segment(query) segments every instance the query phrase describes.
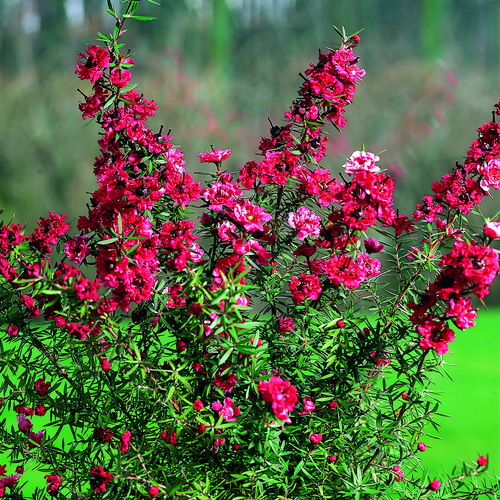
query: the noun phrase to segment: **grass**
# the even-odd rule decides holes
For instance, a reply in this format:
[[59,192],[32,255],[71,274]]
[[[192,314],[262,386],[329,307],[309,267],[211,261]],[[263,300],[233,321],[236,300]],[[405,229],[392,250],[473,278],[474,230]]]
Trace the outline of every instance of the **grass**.
[[483,311],[479,313],[476,327],[471,330],[457,333],[455,342],[451,344],[451,352],[445,356],[445,360],[452,365],[448,367],[448,372],[453,381],[447,378],[437,381],[436,390],[442,391],[440,413],[450,414],[451,418],[441,418],[440,439],[424,439],[429,446],[422,456],[424,466],[429,468],[431,475],[433,471],[443,471],[443,467],[449,471],[463,459],[467,462],[474,461],[481,455],[489,455],[489,469],[500,471],[500,371],[499,367],[500,353],[500,340],[497,329],[500,322],[500,310]]
[[[440,399],[442,403],[439,412],[450,415],[451,418],[442,417],[437,421],[441,425],[438,439],[428,436],[421,438],[428,446],[426,451],[420,454],[423,468],[428,468],[431,479],[436,478],[445,479],[444,470],[450,472],[455,465],[460,465],[460,460],[473,463],[481,455],[489,456],[489,469],[500,471],[500,371],[498,367],[500,356],[500,339],[497,334],[500,321],[500,309],[489,311],[480,311],[476,329],[458,333],[455,342],[451,344],[451,351],[444,358],[448,364],[447,371],[452,380],[446,377],[436,380],[436,391],[442,392]],[[22,491],[27,499],[37,487],[45,487],[44,473],[35,470],[27,464],[21,483],[28,482]],[[11,416],[7,419],[6,426],[16,425],[15,417]],[[8,457],[4,455],[0,460],[0,464],[8,463]],[[434,429],[428,428],[429,435],[436,435]],[[7,473],[13,472],[13,467],[7,465]]]

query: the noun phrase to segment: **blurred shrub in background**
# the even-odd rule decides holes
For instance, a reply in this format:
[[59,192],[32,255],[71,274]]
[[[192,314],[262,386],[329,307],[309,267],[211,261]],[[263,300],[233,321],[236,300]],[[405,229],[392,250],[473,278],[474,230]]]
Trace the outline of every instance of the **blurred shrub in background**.
[[[140,56],[136,74],[143,73],[141,90],[147,96],[154,95],[160,106],[156,123],[172,130],[174,141],[187,152],[188,170],[200,170],[197,154],[210,146],[234,148],[231,167],[234,171],[255,155],[259,138],[268,130],[267,115],[278,125],[300,79],[298,72],[312,58],[311,44],[324,45],[334,38],[331,24],[344,25],[349,33],[367,27],[359,53],[368,75],[347,115],[350,122],[342,135],[333,136],[326,165],[334,171],[364,139],[367,150],[383,152],[382,163],[399,182],[397,205],[407,212],[429,191],[429,181],[448,170],[473,137],[467,124],[489,120],[484,111],[499,93],[500,3],[494,0],[421,0],[413,2],[385,0],[161,0],[161,8],[147,3],[144,8],[159,21],[141,24],[129,33],[129,43]],[[86,146],[95,142],[95,128],[82,125],[77,107],[80,96],[75,90],[74,54],[96,39],[94,33],[111,19],[102,11],[103,0],[0,0],[0,116],[0,207],[5,207],[7,220],[15,213],[15,220],[32,227],[35,219],[47,214],[49,208],[75,217],[84,212],[88,197],[83,193],[95,190],[92,166],[97,151]],[[71,32],[71,43],[61,44]]]

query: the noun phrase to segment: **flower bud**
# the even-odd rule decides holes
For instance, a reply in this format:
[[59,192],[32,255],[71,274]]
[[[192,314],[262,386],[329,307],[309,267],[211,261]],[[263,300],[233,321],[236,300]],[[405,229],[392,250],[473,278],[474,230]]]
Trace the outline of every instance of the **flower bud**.
[[429,485],[429,489],[433,491],[437,491],[437,490],[441,485],[440,481],[438,480],[432,480]]

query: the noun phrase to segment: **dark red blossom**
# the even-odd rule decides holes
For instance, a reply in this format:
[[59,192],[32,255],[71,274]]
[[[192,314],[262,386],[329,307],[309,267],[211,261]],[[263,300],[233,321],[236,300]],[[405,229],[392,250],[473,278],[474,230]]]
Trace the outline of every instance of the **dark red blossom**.
[[233,390],[237,383],[237,378],[236,374],[230,371],[231,365],[227,364],[223,364],[217,371],[214,377],[214,381],[215,385],[221,389],[224,394],[230,394]]
[[49,388],[51,384],[50,382],[46,382],[43,378],[39,378],[41,379],[36,380],[34,384],[34,388],[37,394],[42,397],[46,396]]
[[108,442],[112,439],[113,435],[112,433],[108,432],[107,427],[105,428],[99,427],[95,427],[93,431],[93,438],[102,443],[104,443]]

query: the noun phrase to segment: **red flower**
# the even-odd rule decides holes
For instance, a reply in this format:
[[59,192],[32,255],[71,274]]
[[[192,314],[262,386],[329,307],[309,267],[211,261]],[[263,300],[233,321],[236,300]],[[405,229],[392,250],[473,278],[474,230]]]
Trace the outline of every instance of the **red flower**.
[[101,70],[109,67],[110,58],[108,50],[100,47],[91,45],[86,50],[87,54],[82,53],[77,57],[85,59],[85,62],[78,62],[75,74],[78,74],[81,80],[89,79],[93,85],[97,80],[103,76]]
[[96,466],[91,469],[90,474],[90,486],[95,492],[99,493],[103,493],[106,488],[106,484],[111,481],[113,481],[113,477],[112,474],[106,471],[100,466]]
[[16,325],[11,325],[7,327],[6,331],[8,335],[13,337],[18,335],[19,329]]
[[104,443],[108,442],[112,439],[113,435],[112,433],[108,432],[107,427],[105,428],[99,427],[95,427],[93,431],[93,438],[102,443]]
[[224,394],[230,394],[233,390],[237,383],[237,378],[236,374],[229,371],[231,364],[223,364],[216,373],[214,377],[214,381],[215,385],[221,389]]
[[43,431],[39,431],[35,434],[34,432],[29,432],[28,437],[31,441],[28,441],[28,446],[31,450],[32,449],[36,447],[36,444],[40,445],[44,436],[44,435]]
[[193,405],[193,409],[196,411],[201,411],[204,406],[202,401],[200,400],[196,400]]
[[289,420],[288,413],[293,411],[295,405],[298,401],[297,391],[296,387],[292,386],[290,382],[282,379],[276,376],[272,376],[269,381],[259,380],[258,391],[265,402],[270,404],[273,411],[276,417],[281,420]]
[[44,405],[42,404],[37,404],[35,408],[35,412],[34,412],[36,416],[44,416],[46,413],[46,409]]
[[46,395],[51,384],[50,382],[45,382],[43,378],[42,378],[35,381],[34,386],[36,393],[42,397],[46,396]]
[[90,250],[86,243],[87,239],[87,236],[76,235],[70,240],[66,241],[64,252],[66,256],[76,264],[80,264],[84,258],[90,255]]
[[109,362],[106,358],[102,358],[104,359],[101,359],[101,367],[103,371],[107,372],[111,370],[111,366]]
[[148,492],[149,496],[152,498],[156,498],[159,492],[159,487],[157,486],[152,486]]
[[292,298],[295,304],[300,304],[307,298],[313,300],[317,300],[322,290],[321,285],[321,281],[316,276],[312,275],[301,274],[300,279],[292,275],[292,281],[288,285],[292,293]]
[[50,496],[57,496],[59,489],[59,488],[61,481],[61,477],[58,475],[47,475],[43,477],[45,477],[47,484],[47,491]]
[[176,437],[176,432],[171,432],[170,428],[168,428],[167,431],[162,432],[161,436],[164,441],[166,444],[170,444],[175,446],[177,443]]

